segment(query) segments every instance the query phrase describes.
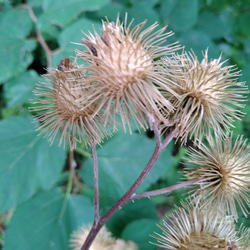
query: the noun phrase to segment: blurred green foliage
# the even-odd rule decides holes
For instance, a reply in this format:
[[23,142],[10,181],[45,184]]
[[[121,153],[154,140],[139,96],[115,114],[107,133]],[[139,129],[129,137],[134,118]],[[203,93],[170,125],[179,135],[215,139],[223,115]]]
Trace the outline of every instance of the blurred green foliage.
[[[75,48],[82,48],[79,44],[84,34],[93,31],[93,24],[98,33],[101,27],[101,19],[115,20],[119,12],[122,20],[127,11],[129,19],[135,18],[135,24],[148,19],[148,26],[157,21],[160,26],[168,25],[168,31],[172,30],[176,33],[168,42],[180,41],[187,51],[192,49],[201,60],[203,51],[209,46],[209,58],[216,58],[222,53],[224,59],[230,59],[227,63],[236,64],[242,72],[240,79],[250,85],[250,0],[231,1],[227,0],[115,0],[32,0],[20,1],[0,0],[0,109],[0,233],[0,244],[4,250],[68,249],[68,240],[71,232],[84,223],[91,223],[93,219],[93,195],[92,162],[89,151],[81,144],[75,154],[78,175],[82,177],[83,183],[76,195],[66,190],[71,181],[67,161],[67,149],[59,148],[54,144],[51,148],[47,140],[38,136],[28,108],[35,84],[41,80],[40,74],[46,73],[47,61],[46,55],[37,38],[37,31],[41,32],[52,53],[52,67],[56,67],[62,58],[73,56]],[[101,209],[102,215],[122,195],[143,168],[154,148],[154,140],[143,134],[126,135],[119,133],[105,143],[105,147],[99,149]],[[148,236],[156,230],[155,224],[162,213],[169,212],[180,201],[182,192],[178,191],[170,195],[139,200],[128,204],[114,215],[107,224],[114,235],[135,241],[141,249],[157,249],[147,241],[154,240]],[[139,189],[143,191],[175,184],[181,176],[180,172],[182,165],[179,161],[185,150],[172,144],[162,155],[152,172]],[[236,122],[234,134],[245,134],[246,138],[250,136],[250,104],[244,110],[247,114],[245,120]],[[34,17],[28,10],[27,5],[33,9]],[[250,225],[249,221],[244,224]]]

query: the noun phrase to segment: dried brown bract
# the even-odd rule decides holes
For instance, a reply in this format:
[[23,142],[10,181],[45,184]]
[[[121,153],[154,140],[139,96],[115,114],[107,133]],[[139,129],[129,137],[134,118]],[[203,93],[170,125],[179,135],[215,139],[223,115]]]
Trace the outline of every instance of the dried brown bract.
[[196,199],[200,199],[199,194],[200,192],[201,197],[204,202],[205,206],[211,204],[219,209],[226,211],[234,216],[236,220],[238,218],[236,205],[237,203],[245,216],[248,214],[248,209],[250,206],[250,146],[247,142],[247,140],[243,140],[243,136],[238,136],[234,142],[233,137],[228,135],[222,142],[217,134],[215,137],[215,142],[212,138],[208,139],[209,147],[201,143],[200,146],[200,150],[193,149],[191,148],[188,153],[189,157],[186,158],[189,166],[185,170],[185,177],[189,180],[196,178],[205,177],[205,179],[200,182],[200,187],[194,188]]
[[[118,16],[116,23],[107,21],[103,23],[103,27],[100,36],[95,30],[94,34],[88,34],[86,39],[82,39],[82,43],[88,51],[78,50],[77,54],[79,58],[89,64],[83,68],[89,71],[89,79],[86,81],[95,82],[95,88],[89,97],[85,101],[89,103],[96,99],[101,99],[100,110],[103,106],[107,107],[105,114],[111,113],[115,116],[120,116],[125,132],[127,124],[131,133],[131,118],[135,121],[138,126],[144,129],[147,127],[146,123],[145,114],[149,113],[163,118],[157,107],[164,107],[168,112],[173,111],[173,107],[171,103],[161,95],[159,90],[162,89],[176,95],[172,88],[171,81],[161,74],[162,69],[158,60],[163,55],[167,55],[172,53],[181,47],[178,44],[164,45],[168,37],[173,36],[172,32],[165,33],[166,27],[156,30],[158,25],[156,23],[149,27],[143,30],[146,21],[136,25],[132,29],[133,20],[127,25],[127,17],[125,17],[125,22],[121,23]],[[105,125],[109,119],[105,118]]]
[[[64,58],[59,64],[57,69],[46,76],[46,80],[38,85],[34,92],[39,98],[33,102],[36,106],[32,109],[38,113],[37,117],[40,123],[39,130],[45,131],[45,135],[49,136],[52,144],[60,131],[61,137],[59,144],[67,142],[72,150],[76,147],[76,142],[80,142],[83,140],[85,144],[100,143],[104,137],[111,134],[107,128],[103,126],[103,114],[102,110],[97,110],[99,106],[99,101],[95,100],[88,107],[84,101],[84,99],[88,97],[91,90],[91,84],[85,85],[82,79],[86,78],[85,72],[79,69],[78,65],[74,63],[67,58]],[[94,112],[95,116],[93,117]]]
[[158,244],[157,245],[165,249],[174,250],[187,250],[191,249],[196,250],[210,250],[214,249],[223,250],[242,249],[241,237],[238,237],[233,218],[229,216],[226,216],[217,209],[210,206],[203,207],[202,209],[198,206],[193,206],[182,202],[183,207],[179,207],[174,210],[174,212],[169,215],[164,219],[159,227],[162,231],[162,234],[157,234],[152,237],[157,239]]
[[222,138],[225,136],[225,133],[230,131],[230,127],[233,127],[233,123],[235,119],[239,119],[244,115],[239,109],[243,107],[246,100],[244,94],[248,93],[247,89],[242,82],[238,82],[239,73],[234,66],[222,66],[226,63],[221,61],[221,55],[218,59],[208,60],[208,51],[206,51],[200,64],[194,53],[190,54],[184,53],[181,55],[177,55],[171,58],[166,58],[163,66],[169,71],[169,79],[179,84],[173,85],[173,89],[181,98],[177,98],[168,92],[163,93],[166,99],[170,101],[176,110],[174,114],[170,114],[169,118],[174,123],[178,129],[178,136],[184,144],[188,139],[193,139],[195,143],[202,140],[203,135],[211,135],[211,129],[215,130],[218,136]]

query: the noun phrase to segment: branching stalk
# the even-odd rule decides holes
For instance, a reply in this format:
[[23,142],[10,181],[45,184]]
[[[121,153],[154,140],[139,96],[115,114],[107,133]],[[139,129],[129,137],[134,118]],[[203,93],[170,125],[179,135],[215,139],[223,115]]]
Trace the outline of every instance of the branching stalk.
[[156,144],[155,149],[151,157],[146,166],[140,175],[134,183],[121,199],[111,207],[111,209],[102,217],[96,222],[96,218],[94,224],[91,229],[87,238],[83,245],[82,244],[81,250],[88,250],[95,238],[97,234],[101,228],[114,213],[120,209],[128,202],[132,199],[134,194],[137,189],[141,184],[149,173],[159,157],[163,150],[170,142],[173,138],[175,134],[175,130],[169,133],[169,134],[161,144],[160,137],[160,131],[154,126],[154,130],[156,138]]
[[198,178],[188,181],[184,182],[168,187],[151,191],[141,193],[133,195],[130,200],[140,199],[141,198],[155,196],[163,194],[170,193],[175,190],[195,184],[206,178],[204,177],[200,177],[202,178]]

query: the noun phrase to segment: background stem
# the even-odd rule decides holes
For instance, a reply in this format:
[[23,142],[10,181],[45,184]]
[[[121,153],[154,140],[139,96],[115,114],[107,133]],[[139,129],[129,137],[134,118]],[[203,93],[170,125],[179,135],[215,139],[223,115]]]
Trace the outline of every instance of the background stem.
[[94,173],[94,206],[95,210],[94,225],[93,225],[95,228],[98,223],[100,218],[99,213],[99,187],[98,170],[98,162],[97,157],[96,146],[94,143],[91,145],[93,157]]
[[37,20],[37,18],[31,6],[27,4],[22,4],[21,7],[28,10],[30,17],[34,23],[36,27],[36,33],[37,39],[44,51],[46,55],[46,60],[48,69],[49,71],[51,67],[51,63],[52,53],[49,47],[45,41],[45,40],[42,35],[41,30],[36,26]]

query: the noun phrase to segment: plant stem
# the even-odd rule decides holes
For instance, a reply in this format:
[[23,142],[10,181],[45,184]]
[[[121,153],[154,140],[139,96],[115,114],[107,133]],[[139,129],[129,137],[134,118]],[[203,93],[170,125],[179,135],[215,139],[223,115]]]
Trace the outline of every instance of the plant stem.
[[140,199],[141,198],[154,196],[163,194],[170,193],[175,190],[181,188],[186,187],[190,185],[198,183],[200,181],[205,179],[205,177],[200,177],[202,178],[198,178],[188,181],[184,182],[171,186],[164,188],[142,193],[136,194],[133,195],[130,200]]
[[[50,70],[51,66],[51,63],[52,53],[49,47],[45,41],[39,28],[36,27],[36,31],[37,39],[41,46],[45,52],[46,56],[47,64],[48,69]],[[22,4],[21,7],[28,10],[30,17],[35,24],[35,26],[37,22],[37,18],[31,6],[27,4]]]
[[96,146],[94,143],[91,145],[93,157],[94,173],[94,206],[95,210],[94,225],[92,226],[96,227],[96,226],[99,222],[100,217],[99,214],[99,187],[98,170],[98,162],[97,157]]
[[160,131],[154,125],[154,130],[156,138],[156,144],[155,149],[145,168],[137,179],[127,192],[121,198],[118,202],[114,204],[108,212],[102,217],[100,219],[97,224],[95,222],[91,229],[87,238],[81,248],[81,250],[88,250],[95,238],[100,229],[115,212],[120,209],[128,202],[129,202],[137,189],[146,177],[152,168],[159,157],[164,148],[168,145],[173,138],[175,134],[175,130],[169,133],[169,134],[162,143],[161,143],[159,139],[160,137]]

